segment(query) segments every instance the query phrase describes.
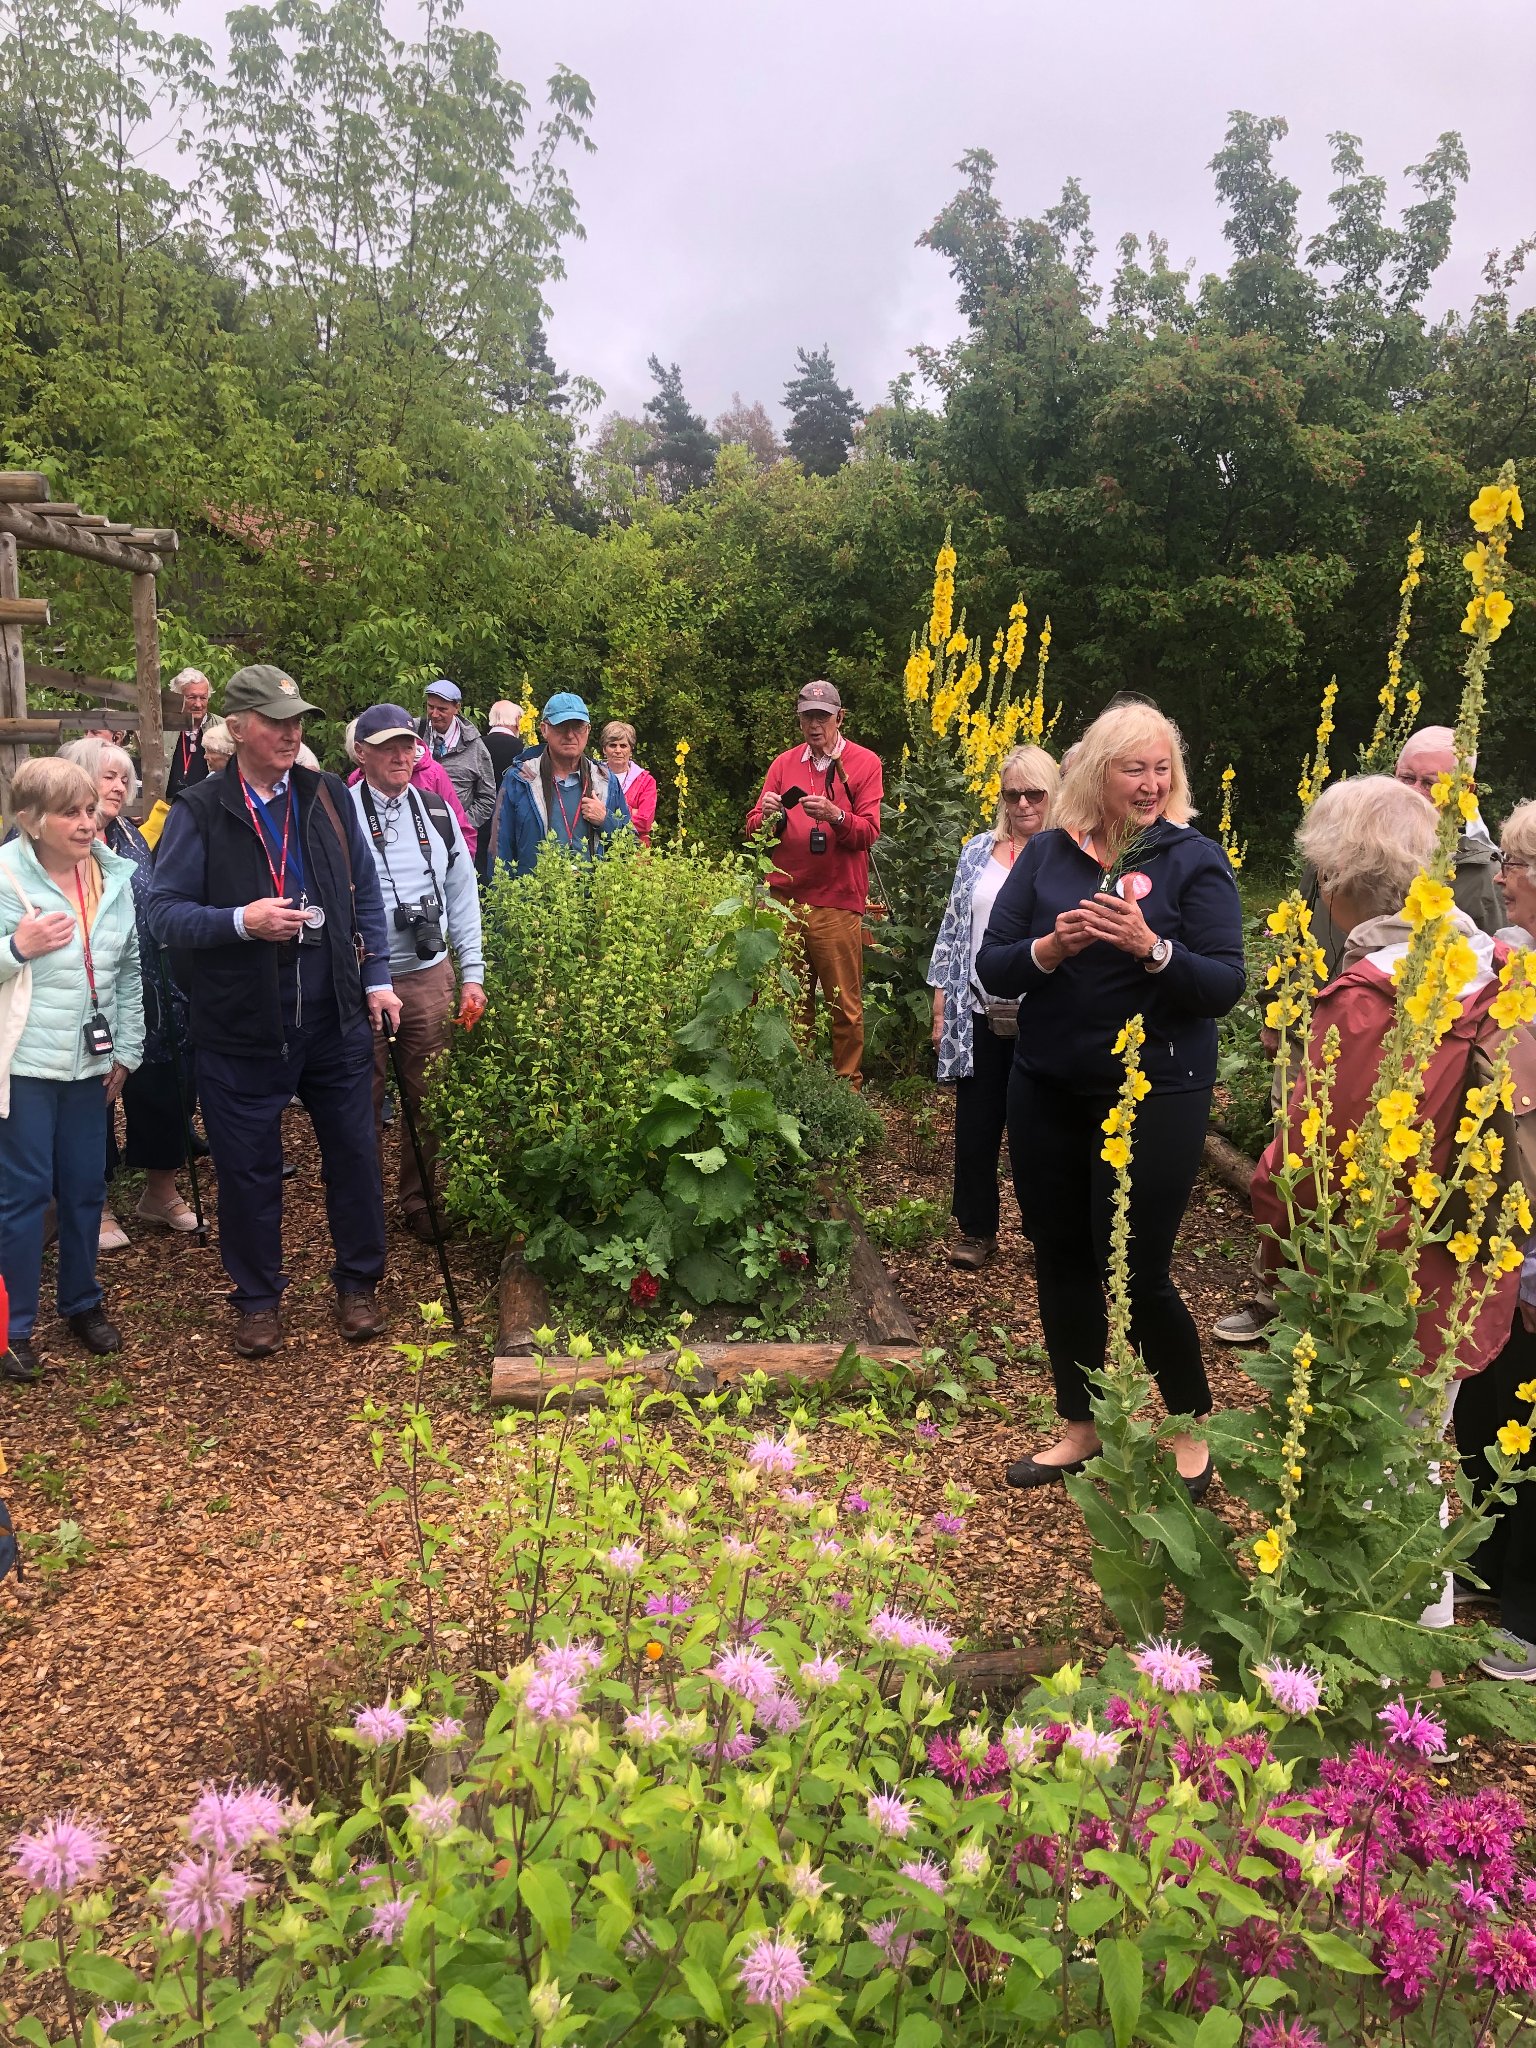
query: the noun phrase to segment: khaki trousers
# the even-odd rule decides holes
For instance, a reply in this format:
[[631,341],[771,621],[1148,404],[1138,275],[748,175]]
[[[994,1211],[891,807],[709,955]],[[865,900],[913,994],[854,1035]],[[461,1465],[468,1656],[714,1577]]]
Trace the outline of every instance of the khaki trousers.
[[[400,1072],[416,1124],[428,1173],[434,1173],[438,1145],[421,1120],[427,1066],[447,1045],[456,996],[456,980],[451,960],[447,955],[429,966],[399,976],[394,983],[403,1008],[396,1038]],[[397,1134],[399,1147],[398,1196],[400,1207],[405,1215],[426,1211],[426,1198],[414,1151],[402,1114]],[[390,1061],[387,1039],[379,1033],[374,1046],[373,1107],[382,1160],[382,1113]]]
[[818,984],[831,1009],[831,1033],[834,1069],[858,1090],[862,1085],[861,1071],[864,1042],[862,999],[863,930],[861,914],[856,910],[793,904],[793,912],[806,963],[802,1017],[808,1036],[814,1027],[816,991]]

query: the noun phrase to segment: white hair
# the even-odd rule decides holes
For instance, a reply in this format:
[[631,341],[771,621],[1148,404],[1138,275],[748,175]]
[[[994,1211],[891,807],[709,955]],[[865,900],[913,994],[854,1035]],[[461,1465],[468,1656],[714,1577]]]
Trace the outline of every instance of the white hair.
[[128,779],[128,802],[134,801],[139,794],[140,778],[129,753],[118,744],[96,737],[84,737],[63,744],[57,751],[59,757],[81,767],[98,784],[102,770],[109,765],[125,768]]
[[491,705],[488,715],[489,725],[494,728],[516,732],[520,729],[523,713],[520,705],[510,700],[499,700]]
[[1437,823],[1435,810],[1418,792],[1388,776],[1352,776],[1323,790],[1296,835],[1302,857],[1313,865],[1325,894],[1345,893],[1367,918],[1391,915],[1402,907],[1414,877],[1428,867],[1435,850]]
[[307,744],[301,743],[295,758],[295,765],[316,771],[320,770],[320,763],[313,751]]
[[199,668],[188,666],[182,669],[172,678],[167,687],[173,694],[181,695],[189,684],[199,683],[212,687],[210,680]]

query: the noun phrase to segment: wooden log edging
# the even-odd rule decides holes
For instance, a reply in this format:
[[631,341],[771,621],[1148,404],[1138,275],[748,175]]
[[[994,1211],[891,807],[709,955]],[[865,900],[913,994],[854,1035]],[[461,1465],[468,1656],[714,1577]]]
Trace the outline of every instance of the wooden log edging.
[[1204,1142],[1204,1165],[1213,1176],[1245,1199],[1249,1198],[1252,1181],[1257,1169],[1257,1162],[1249,1158],[1218,1133],[1209,1131]]
[[678,1372],[679,1350],[667,1349],[610,1365],[602,1358],[498,1356],[493,1361],[490,1395],[491,1403],[530,1410],[567,1399],[579,1406],[595,1406],[606,1386],[622,1379],[644,1379],[655,1391],[703,1395],[727,1386],[744,1375],[760,1372],[772,1379],[818,1382],[829,1380],[849,1350],[887,1366],[905,1367],[919,1384],[926,1378],[920,1344],[864,1343],[719,1342],[691,1347],[690,1356],[698,1361],[697,1367]]

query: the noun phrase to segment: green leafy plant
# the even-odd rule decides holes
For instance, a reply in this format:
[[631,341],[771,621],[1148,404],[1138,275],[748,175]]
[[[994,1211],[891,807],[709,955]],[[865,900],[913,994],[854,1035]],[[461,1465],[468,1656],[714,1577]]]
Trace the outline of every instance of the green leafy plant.
[[870,1206],[863,1211],[863,1220],[871,1241],[879,1246],[895,1250],[914,1250],[942,1235],[947,1225],[947,1211],[938,1203],[926,1198],[900,1196],[891,1204]]

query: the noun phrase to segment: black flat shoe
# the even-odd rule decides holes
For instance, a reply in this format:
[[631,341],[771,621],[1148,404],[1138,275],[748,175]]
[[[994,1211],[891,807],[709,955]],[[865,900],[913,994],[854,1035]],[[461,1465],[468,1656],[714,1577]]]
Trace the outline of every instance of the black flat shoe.
[[0,1355],[0,1379],[17,1384],[32,1384],[41,1378],[43,1369],[40,1358],[29,1338],[16,1337],[11,1339],[9,1349]]
[[1004,1476],[1007,1485],[1019,1488],[1030,1488],[1059,1483],[1065,1475],[1081,1473],[1096,1453],[1066,1464],[1044,1465],[1028,1455],[1007,1466]]
[[102,1306],[98,1306],[69,1317],[68,1326],[81,1343],[94,1355],[105,1356],[118,1352],[122,1345],[121,1335],[105,1316]]
[[1199,1473],[1191,1477],[1180,1476],[1192,1502],[1198,1502],[1208,1490],[1214,1476],[1214,1461],[1208,1456],[1204,1469]]

